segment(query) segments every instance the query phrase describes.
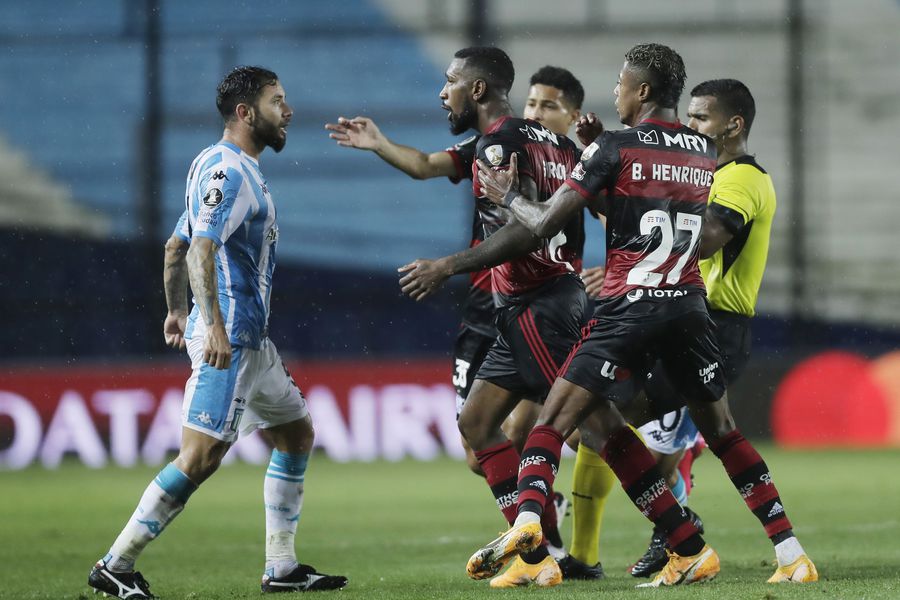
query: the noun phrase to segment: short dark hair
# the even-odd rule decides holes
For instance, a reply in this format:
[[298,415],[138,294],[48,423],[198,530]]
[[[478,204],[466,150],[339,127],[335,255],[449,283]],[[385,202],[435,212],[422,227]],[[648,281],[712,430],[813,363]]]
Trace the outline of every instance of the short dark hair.
[[472,69],[477,78],[482,79],[488,84],[489,94],[492,90],[501,95],[508,95],[514,81],[515,73],[512,61],[504,51],[498,48],[489,46],[463,48],[455,53],[455,58],[466,60],[466,67]]
[[225,122],[233,119],[236,106],[241,103],[255,104],[263,88],[269,85],[274,85],[279,78],[274,72],[259,66],[238,66],[228,73],[218,86],[217,91],[216,105]]
[[705,81],[694,87],[691,91],[691,97],[708,96],[716,98],[719,106],[728,117],[738,115],[744,118],[744,133],[748,135],[755,116],[755,101],[750,91],[746,85],[738,80],[725,78]]
[[582,85],[578,79],[569,71],[563,68],[548,65],[541,68],[533,74],[530,80],[530,86],[539,85],[546,85],[559,89],[572,105],[576,109],[581,109],[585,93]]
[[676,108],[686,81],[686,73],[684,63],[680,55],[665,45],[653,43],[637,44],[625,54],[626,61],[634,68],[640,71],[650,85],[651,89],[651,98],[664,108]]

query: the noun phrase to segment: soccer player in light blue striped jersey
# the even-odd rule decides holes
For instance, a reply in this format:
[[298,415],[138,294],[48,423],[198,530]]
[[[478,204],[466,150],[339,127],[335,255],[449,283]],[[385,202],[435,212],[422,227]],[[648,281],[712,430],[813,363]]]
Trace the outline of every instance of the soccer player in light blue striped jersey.
[[[89,586],[122,599],[154,598],[145,579],[133,567],[140,553],[180,513],[191,494],[214,472],[239,433],[260,429],[274,448],[263,486],[266,521],[266,560],[262,583],[262,592],[307,591],[342,588],[347,582],[346,577],[325,575],[297,561],[294,542],[302,502],[304,476],[315,433],[303,395],[283,365],[274,344],[267,338],[269,306],[278,232],[275,207],[259,165],[259,156],[267,146],[278,152],[284,147],[292,112],[276,74],[260,67],[237,67],[218,85],[217,106],[226,124],[222,139],[199,154],[190,167],[186,185],[185,210],[166,246],[164,280],[168,311],[163,330],[168,345],[188,350],[193,371],[186,384],[182,418],[182,440],[179,455],[152,480],[128,522],[108,552],[90,571]],[[188,315],[187,284],[193,292],[194,306]]]

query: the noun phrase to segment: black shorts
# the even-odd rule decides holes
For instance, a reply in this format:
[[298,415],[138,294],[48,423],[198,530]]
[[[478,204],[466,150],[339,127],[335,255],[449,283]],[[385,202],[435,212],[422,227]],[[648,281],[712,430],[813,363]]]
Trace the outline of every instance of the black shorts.
[[629,309],[620,303],[598,305],[586,334],[573,350],[562,371],[565,379],[590,391],[600,397],[618,403],[627,403],[641,390],[652,367],[658,362],[675,387],[684,395],[711,403],[722,397],[726,386],[719,347],[713,333],[714,325],[708,314],[704,295],[692,293],[686,296],[667,300],[647,311],[647,306]]
[[[749,360],[751,350],[752,338],[750,327],[750,317],[726,311],[709,310],[709,314],[715,326],[714,335],[719,345],[722,358],[722,365],[726,381],[729,385],[734,383],[743,372]],[[656,414],[661,415],[677,410],[686,404],[684,395],[680,394],[660,363],[658,362],[649,373],[645,388],[652,409]]]
[[559,277],[538,290],[518,298],[516,302],[498,310],[496,325],[500,334],[488,353],[476,377],[536,401],[542,401],[548,393],[573,345],[579,338],[587,320],[588,299],[581,279],[573,274]]
[[463,400],[467,397],[476,373],[480,368],[485,356],[495,340],[497,336],[487,336],[464,323],[460,327],[455,343],[452,381],[458,398],[458,406],[462,406],[459,399]]

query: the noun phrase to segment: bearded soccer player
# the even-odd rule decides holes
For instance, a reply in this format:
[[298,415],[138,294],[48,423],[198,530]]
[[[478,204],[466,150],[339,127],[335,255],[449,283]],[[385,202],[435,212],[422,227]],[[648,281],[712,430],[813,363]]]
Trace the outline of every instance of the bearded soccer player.
[[[126,600],[154,598],[144,577],[133,569],[140,554],[184,508],[191,494],[215,471],[240,432],[260,428],[274,447],[263,487],[266,522],[265,566],[261,587],[263,593],[339,589],[347,585],[346,577],[324,575],[296,560],[295,534],[302,506],[305,473],[315,434],[303,395],[285,369],[274,345],[268,338],[269,303],[278,234],[275,206],[259,166],[259,155],[269,146],[278,153],[285,145],[292,111],[276,74],[260,67],[237,67],[218,85],[217,106],[226,124],[222,140],[199,153],[189,171],[186,193],[186,210],[166,247],[165,290],[169,311],[163,327],[168,344],[188,351],[193,369],[185,390],[180,454],[152,480],[128,522],[108,552],[92,569],[87,583],[96,590]],[[187,315],[187,283],[194,295],[194,309]]]
[[[599,456],[585,446],[578,449],[573,480],[573,537],[569,555],[562,548],[562,541],[557,532],[547,532],[551,551],[557,557],[566,578],[597,579],[603,575],[598,556],[598,543],[603,507],[616,478]],[[359,116],[352,119],[340,117],[337,122],[325,126],[340,146],[371,150],[389,164],[417,179],[447,177],[454,183],[471,178],[478,134],[442,152],[427,153],[392,141],[383,134],[373,120]],[[494,326],[494,306],[491,290],[490,269],[469,274],[471,283],[463,308],[462,321],[455,345],[453,381],[457,394],[457,416],[461,410],[481,363],[497,336]],[[546,65],[531,75],[523,117],[536,121],[555,134],[566,135],[580,116],[584,93],[581,83],[567,69]],[[539,404],[524,398],[504,422],[503,430],[519,451],[538,416]],[[590,296],[599,292],[598,281],[602,282],[603,266],[580,270]],[[475,204],[473,222],[472,247],[484,241],[484,231],[479,210]],[[475,473],[483,474],[476,458],[463,437],[469,465]],[[560,493],[556,497],[557,523],[564,516],[567,502]],[[573,266],[580,268],[582,249],[579,245]]]
[[580,426],[583,442],[600,451],[639,510],[665,532],[671,551],[668,563],[646,587],[686,584],[712,579],[721,570],[717,553],[709,547],[671,493],[648,450],[626,423],[615,404],[628,402],[642,386],[649,369],[658,359],[680,394],[686,398],[690,414],[745,502],[762,524],[775,549],[778,567],[770,582],[817,580],[815,569],[795,537],[774,481],[763,459],[736,428],[728,408],[721,356],[705,303],[704,288],[698,265],[699,239],[716,161],[714,141],[678,123],[676,109],[686,76],[680,55],[660,44],[641,44],[628,51],[615,91],[617,112],[629,129],[601,134],[583,153],[580,163],[548,202],[535,203],[518,192],[514,168],[502,174],[479,162],[479,176],[489,200],[507,208],[536,235],[548,235],[589,202],[609,217],[607,276],[591,323],[561,369],[524,450],[519,472],[518,516],[513,528],[472,555],[466,569],[473,578],[494,570],[520,552],[531,550],[541,539],[540,514],[557,471],[562,441]]
[[[420,259],[400,268],[402,291],[419,301],[435,291],[450,276],[491,267],[498,336],[479,370],[459,418],[459,429],[477,457],[496,500],[508,523],[515,519],[516,477],[520,454],[500,428],[501,423],[522,398],[544,399],[557,370],[585,322],[588,299],[574,266],[583,235],[582,213],[573,216],[551,235],[542,238],[532,234],[523,225],[483,199],[477,199],[485,229],[485,242],[457,254],[435,260]],[[459,50],[448,67],[441,97],[455,133],[475,129],[481,133],[475,155],[497,168],[508,168],[511,155],[520,155],[522,193],[538,202],[547,199],[562,182],[567,169],[574,166],[578,150],[570,139],[555,134],[537,122],[513,117],[507,96],[515,74],[508,56],[497,48],[482,47]],[[541,544],[537,544],[505,573],[491,581],[492,587],[511,587],[531,584],[550,586],[562,582],[560,567]],[[480,189],[476,176],[472,189]],[[552,492],[544,503],[552,504]]]

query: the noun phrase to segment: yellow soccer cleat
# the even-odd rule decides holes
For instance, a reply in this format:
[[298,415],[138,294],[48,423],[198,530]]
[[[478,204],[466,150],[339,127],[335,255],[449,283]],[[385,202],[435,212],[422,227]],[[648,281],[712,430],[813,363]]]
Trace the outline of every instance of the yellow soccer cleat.
[[815,566],[811,560],[804,554],[789,565],[778,568],[772,576],[768,579],[768,583],[803,583],[814,582],[818,580],[818,574]]
[[637,588],[682,585],[712,580],[720,572],[720,563],[718,555],[709,545],[705,545],[699,554],[683,557],[668,550],[669,560],[662,570],[650,583],[638,584]]
[[477,580],[495,576],[516,554],[531,551],[539,546],[543,538],[542,531],[538,521],[517,526],[513,526],[499,537],[475,552],[469,560],[466,569],[469,577]]
[[539,564],[527,564],[520,556],[516,557],[504,573],[490,580],[490,587],[497,588],[525,587],[531,584],[541,587],[552,587],[560,584],[563,579],[561,570],[555,559],[548,555]]

